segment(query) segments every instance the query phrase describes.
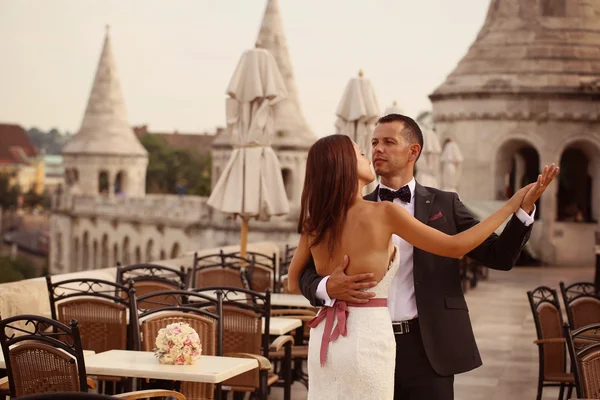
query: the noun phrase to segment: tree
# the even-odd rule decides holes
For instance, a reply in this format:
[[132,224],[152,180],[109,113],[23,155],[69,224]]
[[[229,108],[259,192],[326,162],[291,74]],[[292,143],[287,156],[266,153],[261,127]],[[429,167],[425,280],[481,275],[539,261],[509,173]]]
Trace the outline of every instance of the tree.
[[11,180],[13,175],[5,173],[0,173],[0,206],[5,209],[16,208],[18,203],[18,198],[20,194],[20,189],[18,185],[11,184]]
[[69,138],[68,134],[66,135],[61,134],[56,128],[51,129],[48,133],[44,132],[35,127],[28,130],[28,136],[31,141],[38,149],[43,150],[48,154],[53,154],[57,155],[60,154],[63,146]]
[[32,186],[28,192],[24,194],[23,205],[26,207],[33,208],[37,206],[43,206],[44,204],[44,196],[39,194],[35,191],[33,187]]
[[170,148],[165,140],[159,136],[150,134],[144,134],[139,139],[149,153],[149,160],[146,179],[146,186],[149,193],[157,193],[174,194],[183,192],[189,194],[205,196],[210,194],[210,169],[211,165],[210,156],[199,157],[189,149],[176,149]]
[[24,279],[30,279],[38,276],[36,269],[32,263],[23,256],[17,255],[14,260],[6,256],[0,256],[0,283],[4,283],[18,281]]

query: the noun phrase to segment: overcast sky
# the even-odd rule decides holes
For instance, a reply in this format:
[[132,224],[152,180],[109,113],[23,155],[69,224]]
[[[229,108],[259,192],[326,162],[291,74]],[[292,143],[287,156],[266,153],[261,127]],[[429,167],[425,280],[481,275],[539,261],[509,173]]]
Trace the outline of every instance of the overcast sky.
[[[224,92],[242,51],[254,45],[267,0],[0,0],[0,122],[18,123],[27,128],[35,126],[45,130],[55,127],[62,131],[76,132],[80,126],[100,54],[106,25],[110,23],[113,48],[131,125],[148,124],[151,131],[174,131],[200,133],[224,124]],[[420,111],[430,109],[429,95],[447,76],[466,52],[482,26],[489,4],[487,0],[279,0],[280,8],[304,116],[317,136],[333,133],[334,114],[346,82],[362,68],[374,86],[382,111],[395,100],[408,115],[414,116]]]

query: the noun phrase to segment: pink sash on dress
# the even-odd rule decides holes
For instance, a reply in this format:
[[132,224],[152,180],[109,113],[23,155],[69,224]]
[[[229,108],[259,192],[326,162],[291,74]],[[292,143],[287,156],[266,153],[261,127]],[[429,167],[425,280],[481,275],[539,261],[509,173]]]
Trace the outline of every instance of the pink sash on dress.
[[[335,341],[340,335],[347,336],[347,328],[346,324],[349,311],[347,307],[387,307],[387,299],[383,298],[374,298],[365,303],[355,303],[349,304],[344,301],[336,301],[333,307],[324,307],[316,317],[311,320],[308,325],[312,328],[318,326],[323,319],[326,319],[322,339],[320,353],[320,365],[323,367],[326,360],[329,343]],[[335,316],[337,316],[338,321],[334,329],[333,326]]]

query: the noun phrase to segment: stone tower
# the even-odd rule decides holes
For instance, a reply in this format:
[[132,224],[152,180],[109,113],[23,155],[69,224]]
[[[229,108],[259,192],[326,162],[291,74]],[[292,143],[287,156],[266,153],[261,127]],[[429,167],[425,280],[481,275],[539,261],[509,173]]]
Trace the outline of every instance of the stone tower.
[[[252,44],[270,51],[273,55],[285,82],[289,97],[276,105],[276,120],[275,124],[276,136],[272,142],[272,146],[280,161],[285,186],[292,209],[299,207],[303,184],[308,150],[316,139],[302,113],[298,98],[291,60],[280,14],[278,0],[268,0],[267,4],[256,42]],[[231,144],[230,137],[226,134],[221,134],[214,140],[212,148],[212,186],[214,187],[231,154]]]
[[67,183],[72,193],[88,195],[107,194],[107,195],[120,194],[132,197],[140,197],[145,195],[145,184],[148,154],[135,135],[129,123],[111,46],[108,26],[104,43],[88,103],[79,132],[62,149]]
[[561,163],[561,175],[544,194],[537,209],[538,220],[532,240],[542,261],[555,264],[591,264],[593,260],[593,234],[600,216],[600,23],[600,0],[492,0],[483,26],[467,53],[441,86],[430,95],[437,132],[443,141],[450,138],[458,143],[464,155],[461,179],[457,188],[462,198],[477,200],[503,200],[521,186],[534,180],[544,165],[554,162]]

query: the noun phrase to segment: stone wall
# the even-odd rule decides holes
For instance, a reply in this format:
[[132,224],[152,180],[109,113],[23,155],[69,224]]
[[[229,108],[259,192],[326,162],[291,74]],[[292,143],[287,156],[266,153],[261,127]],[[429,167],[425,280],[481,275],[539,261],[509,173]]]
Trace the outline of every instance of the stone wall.
[[[241,220],[233,220],[205,205],[208,198],[196,196],[151,195],[141,198],[134,198],[114,196],[64,196],[54,198],[54,207],[50,223],[51,236],[50,261],[50,273],[63,273],[106,268],[117,263],[127,264],[175,258],[191,249],[207,249],[238,244],[240,240]],[[266,222],[250,221],[249,242],[271,241],[282,242],[297,241],[299,236],[296,232],[296,213],[283,217],[276,217]]]

